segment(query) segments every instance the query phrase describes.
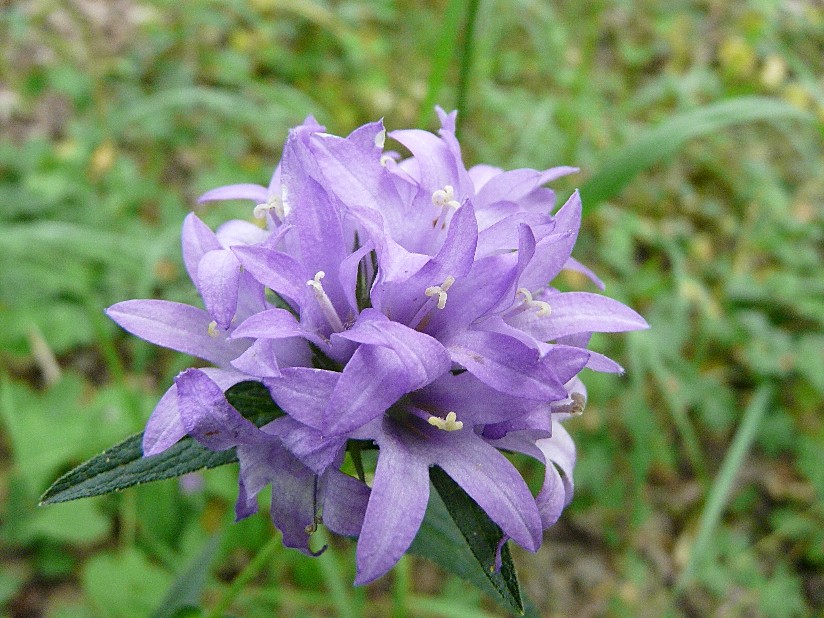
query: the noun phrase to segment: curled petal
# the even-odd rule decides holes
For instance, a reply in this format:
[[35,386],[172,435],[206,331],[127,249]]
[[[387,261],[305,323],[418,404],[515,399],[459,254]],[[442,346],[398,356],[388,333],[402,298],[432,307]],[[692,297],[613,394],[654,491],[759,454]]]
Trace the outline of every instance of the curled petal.
[[267,188],[256,184],[244,183],[220,187],[206,192],[198,198],[198,203],[203,203],[208,201],[225,200],[251,200],[260,203],[266,202],[268,197],[268,192]]
[[324,430],[329,436],[341,435],[351,431],[380,415],[402,396],[411,390],[406,364],[393,350],[381,346],[364,344],[358,348],[340,376],[324,413]]
[[486,384],[502,392],[512,395],[545,401],[561,399],[566,396],[566,391],[548,363],[540,363],[536,350],[511,337],[492,332],[478,331],[468,331],[450,341],[449,350],[453,361],[460,364]]
[[197,276],[198,286],[207,309],[220,327],[224,330],[228,329],[237,310],[238,294],[238,288],[241,272],[240,264],[232,252],[224,249],[207,252],[201,259]]
[[227,400],[221,388],[204,373],[197,369],[189,369],[180,374],[176,379],[178,404],[181,421],[187,432],[205,446],[213,450],[224,450],[240,444],[254,444],[260,442],[262,433],[253,424],[242,416]]
[[314,273],[310,274],[301,264],[290,255],[261,246],[234,246],[232,250],[242,265],[247,270],[262,284],[270,288],[278,294],[298,304],[305,297],[307,289],[305,283]]
[[295,548],[309,555],[318,555],[309,548],[310,534],[317,521],[317,486],[316,475],[293,456],[284,448],[276,451],[278,458],[273,464],[278,472],[271,480],[272,487],[271,518],[276,527],[282,532],[283,544],[287,547]]
[[[165,451],[186,435],[187,431],[181,420],[178,406],[177,387],[174,383],[166,392],[158,403],[147,424],[143,438],[143,450],[144,456],[151,456]],[[223,392],[239,382],[250,379],[245,374],[213,368],[203,368],[203,372],[218,385]]]
[[266,378],[279,377],[281,373],[278,363],[275,351],[275,345],[274,341],[261,339],[256,341],[242,354],[231,362],[232,366],[245,373],[261,378]]
[[548,462],[554,463],[563,473],[563,482],[565,493],[564,506],[568,505],[572,501],[574,487],[573,478],[573,471],[576,459],[576,450],[572,438],[560,422],[553,420],[551,438],[538,440],[536,444],[542,451]]
[[556,223],[553,233],[543,238],[538,242],[534,255],[522,274],[519,285],[530,290],[536,290],[544,287],[557,276],[569,259],[580,229],[582,203],[577,190],[568,200],[555,216]]
[[282,369],[282,378],[266,380],[265,383],[274,401],[291,417],[308,426],[319,430],[323,428],[323,412],[326,408],[341,374],[336,372],[305,367],[294,367]]
[[181,236],[182,251],[184,263],[190,278],[197,287],[198,285],[198,267],[201,259],[207,253],[221,248],[221,244],[214,232],[193,213],[189,213],[184,220]]
[[430,336],[393,321],[374,309],[365,309],[351,329],[337,335],[355,342],[382,346],[392,350],[404,365],[409,381],[408,389],[417,390],[450,370],[451,364],[449,354],[441,343]]

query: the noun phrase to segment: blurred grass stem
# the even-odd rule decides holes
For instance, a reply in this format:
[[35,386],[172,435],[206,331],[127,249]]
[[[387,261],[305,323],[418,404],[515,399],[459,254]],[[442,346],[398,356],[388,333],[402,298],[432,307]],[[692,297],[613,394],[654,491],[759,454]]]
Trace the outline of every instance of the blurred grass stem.
[[460,60],[460,65],[456,99],[456,106],[458,113],[456,124],[456,133],[460,134],[460,130],[467,113],[467,92],[469,84],[474,48],[474,36],[480,0],[468,0],[467,11]]
[[280,535],[273,535],[263,547],[237,576],[212,609],[204,615],[204,618],[222,618],[233,602],[246,586],[250,582],[256,577],[263,568],[272,558],[281,544],[281,540]]
[[325,529],[319,528],[313,536],[321,546],[326,545],[327,549],[317,559],[319,564],[322,577],[328,591],[337,616],[344,618],[358,618],[361,614],[352,597],[352,586],[344,578],[344,570],[341,566],[337,552],[329,543],[329,536]]
[[731,492],[738,473],[744,465],[747,453],[757,433],[758,428],[772,398],[774,388],[771,384],[764,384],[758,389],[744,412],[744,415],[722,464],[718,475],[709,493],[706,504],[700,518],[698,531],[690,552],[687,564],[676,582],[675,595],[680,595],[693,579],[697,568],[710,557],[713,547],[713,537]]

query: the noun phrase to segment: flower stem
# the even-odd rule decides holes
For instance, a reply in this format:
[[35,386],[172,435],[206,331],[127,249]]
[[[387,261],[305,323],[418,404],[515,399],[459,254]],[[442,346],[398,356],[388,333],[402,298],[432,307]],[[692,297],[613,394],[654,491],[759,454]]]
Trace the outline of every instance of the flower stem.
[[280,546],[281,540],[279,535],[273,535],[266,545],[261,549],[236,577],[229,587],[223,594],[211,611],[205,614],[204,618],[222,618],[226,611],[248,583],[255,578],[266,564],[272,557]]

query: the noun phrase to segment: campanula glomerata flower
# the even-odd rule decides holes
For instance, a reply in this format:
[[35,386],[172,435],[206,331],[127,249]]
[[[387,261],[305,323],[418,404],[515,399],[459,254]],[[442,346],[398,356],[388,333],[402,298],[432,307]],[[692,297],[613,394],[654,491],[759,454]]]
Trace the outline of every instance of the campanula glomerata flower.
[[[109,308],[109,315],[125,329],[153,343],[198,356],[216,367],[184,371],[153,413],[143,440],[146,455],[163,451],[187,433],[212,450],[236,447],[240,463],[239,518],[256,511],[258,491],[273,486],[271,514],[287,545],[313,554],[308,542],[317,524],[358,539],[356,584],[368,583],[387,572],[409,547],[422,522],[430,494],[429,467],[440,466],[510,538],[530,552],[540,548],[543,530],[552,525],[572,498],[575,447],[560,421],[583,410],[587,392],[579,376],[584,369],[620,373],[620,365],[587,347],[592,332],[616,332],[647,328],[644,318],[618,301],[592,292],[560,292],[551,282],[564,268],[582,272],[602,289],[600,279],[571,256],[581,222],[581,201],[577,191],[558,209],[547,183],[577,170],[569,167],[504,171],[484,164],[466,169],[455,133],[455,115],[438,110],[442,126],[438,134],[416,129],[386,132],[381,121],[364,125],[345,138],[330,135],[311,118],[291,131],[268,187],[242,183],[209,191],[200,200],[250,199],[253,213],[265,226],[233,220],[213,233],[192,214],[184,222],[183,253],[187,269],[203,300],[204,309],[157,300],[127,301]],[[223,393],[232,385],[249,379],[263,383],[284,415],[259,428],[230,406]],[[536,496],[503,451],[524,453],[545,465],[545,480]],[[405,157],[384,147],[387,136],[410,154]],[[363,453],[378,453],[370,470]]]

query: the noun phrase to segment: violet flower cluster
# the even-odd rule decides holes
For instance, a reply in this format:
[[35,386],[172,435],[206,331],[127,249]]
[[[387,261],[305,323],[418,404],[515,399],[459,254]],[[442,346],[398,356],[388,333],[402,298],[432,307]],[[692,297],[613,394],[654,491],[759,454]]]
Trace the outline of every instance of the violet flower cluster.
[[[645,320],[620,302],[592,292],[560,292],[550,284],[563,268],[583,272],[601,289],[601,281],[571,256],[582,216],[578,192],[555,212],[554,193],[544,185],[576,170],[569,167],[504,171],[484,164],[466,169],[455,134],[455,116],[438,109],[441,125],[438,135],[417,129],[389,132],[412,156],[384,150],[385,131],[381,121],[364,125],[345,138],[330,135],[311,117],[291,131],[269,187],[241,183],[208,191],[199,201],[249,199],[261,224],[233,219],[214,232],[192,213],[185,219],[182,235],[184,265],[203,300],[204,308],[160,300],[132,300],[112,305],[107,314],[126,330],[153,343],[197,356],[214,366],[182,372],[155,408],[144,433],[144,455],[160,453],[188,434],[213,451],[236,447],[240,465],[237,518],[256,512],[258,492],[272,485],[271,516],[286,545],[311,553],[309,541],[319,522],[337,534],[358,537],[356,584],[365,584],[385,574],[408,549],[422,522],[430,493],[429,468],[438,465],[484,510],[508,538],[531,552],[540,548],[543,530],[555,523],[572,496],[575,447],[560,421],[583,410],[587,393],[578,376],[583,369],[619,373],[620,365],[587,347],[591,334],[647,328]],[[263,383],[284,415],[258,429],[230,405],[223,393],[233,385],[250,379]],[[503,451],[524,453],[545,465],[544,484],[535,496]],[[365,444],[379,449],[374,474],[363,470],[358,452]]]

